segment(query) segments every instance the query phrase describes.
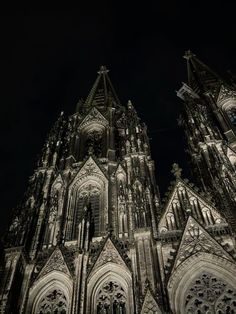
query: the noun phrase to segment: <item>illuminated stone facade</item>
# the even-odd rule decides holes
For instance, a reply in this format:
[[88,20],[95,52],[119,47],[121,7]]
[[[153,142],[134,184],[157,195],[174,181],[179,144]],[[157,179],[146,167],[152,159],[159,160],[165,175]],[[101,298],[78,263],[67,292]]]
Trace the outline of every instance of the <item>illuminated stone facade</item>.
[[[234,115],[236,104],[234,88],[223,84],[215,74],[188,52],[189,83],[184,85],[177,93],[185,102],[181,124],[185,127],[194,167],[196,171],[201,192],[189,182],[181,178],[181,170],[176,164],[172,166],[175,179],[170,188],[166,201],[161,205],[155,178],[146,126],[140,120],[131,101],[125,106],[121,104],[110,81],[107,68],[102,67],[86,101],[78,103],[76,112],[67,118],[62,113],[50,132],[37,167],[29,182],[29,187],[21,206],[17,210],[5,238],[5,263],[2,268],[0,313],[102,313],[131,313],[236,313],[236,300],[235,225],[234,215],[236,195]],[[224,117],[228,128],[221,121],[216,119],[220,113]]]

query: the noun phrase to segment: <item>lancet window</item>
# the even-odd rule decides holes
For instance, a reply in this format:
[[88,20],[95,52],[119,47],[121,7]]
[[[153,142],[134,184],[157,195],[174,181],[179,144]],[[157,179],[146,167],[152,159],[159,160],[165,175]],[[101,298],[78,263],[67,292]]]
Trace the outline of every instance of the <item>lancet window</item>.
[[96,303],[97,309],[97,313],[100,314],[108,314],[115,313],[124,314],[126,313],[126,309],[127,297],[126,297],[124,289],[122,288],[120,284],[114,281],[109,281],[105,283],[104,283],[98,293]]
[[78,238],[78,226],[81,219],[85,218],[85,220],[88,219],[88,214],[90,214],[90,226],[91,224],[93,231],[92,230],[93,234],[92,236],[98,236],[99,233],[100,215],[101,191],[99,186],[95,184],[90,183],[83,186],[81,188],[78,192],[76,203],[76,216],[74,228],[74,238]]
[[39,303],[38,307],[37,314],[64,314],[68,313],[68,301],[66,297],[63,292],[59,289],[54,289],[49,291],[48,291],[46,295],[43,297]]
[[214,313],[218,314],[231,313],[236,313],[236,290],[234,289],[224,281],[209,273],[205,272],[193,281],[193,282],[187,293],[185,304],[185,313],[190,314],[195,314]]

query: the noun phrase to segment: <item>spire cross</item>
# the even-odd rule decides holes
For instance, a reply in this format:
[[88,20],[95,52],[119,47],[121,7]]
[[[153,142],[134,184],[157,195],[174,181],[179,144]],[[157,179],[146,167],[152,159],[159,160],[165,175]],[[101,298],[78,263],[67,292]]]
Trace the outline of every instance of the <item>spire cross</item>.
[[195,56],[191,51],[192,50],[187,50],[184,55],[183,58],[187,59],[188,60]]
[[107,66],[101,66],[98,72],[96,73],[101,74],[106,74],[110,71],[105,67]]

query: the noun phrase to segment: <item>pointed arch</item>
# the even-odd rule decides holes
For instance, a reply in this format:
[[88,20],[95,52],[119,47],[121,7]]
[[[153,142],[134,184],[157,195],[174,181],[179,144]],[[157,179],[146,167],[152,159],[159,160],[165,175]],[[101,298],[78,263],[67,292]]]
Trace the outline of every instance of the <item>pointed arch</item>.
[[[172,274],[170,278],[167,286],[169,295],[170,304],[171,308],[174,313],[186,313],[188,303],[191,297],[190,295],[190,291],[193,291],[195,282],[201,280],[202,276],[206,276],[214,278],[214,281],[222,284],[234,293],[236,293],[236,278],[235,280],[236,267],[235,263],[230,262],[230,261],[216,255],[201,252],[193,255],[183,262]],[[218,297],[213,297],[212,304],[215,302],[216,307],[220,299],[228,291],[224,291],[217,296]],[[204,303],[204,297],[201,295],[197,295],[197,300],[202,303],[203,306],[207,306],[207,302]],[[198,313],[205,313],[204,310]],[[225,313],[224,312],[216,312],[219,313]]]
[[79,231],[78,229],[79,223],[83,216],[85,207],[88,205],[92,208],[91,209],[94,227],[94,236],[98,236],[105,231],[108,223],[108,180],[104,173],[97,164],[91,156],[85,163],[72,181],[69,187],[68,196],[67,217],[68,217],[66,229],[66,241],[77,240]]
[[70,277],[60,271],[54,270],[49,273],[38,280],[34,283],[29,292],[28,303],[26,313],[34,313],[36,314],[41,313],[45,313],[41,309],[45,308],[45,306],[54,310],[54,309],[59,311],[54,313],[62,313],[71,314],[71,299],[73,292],[73,285]]
[[[134,313],[133,290],[132,283],[132,277],[130,272],[127,268],[120,265],[114,263],[108,262],[100,267],[88,278],[87,289],[87,313],[97,313],[98,307],[105,307],[118,306],[121,313],[129,314]],[[106,297],[111,294],[112,298]]]
[[107,139],[107,134],[106,130],[109,124],[107,120],[103,115],[97,108],[93,107],[81,122],[78,128],[79,135],[76,142],[77,142],[75,146],[80,149],[76,151],[76,156],[83,159],[85,156],[93,154],[97,156],[97,158],[106,157]]

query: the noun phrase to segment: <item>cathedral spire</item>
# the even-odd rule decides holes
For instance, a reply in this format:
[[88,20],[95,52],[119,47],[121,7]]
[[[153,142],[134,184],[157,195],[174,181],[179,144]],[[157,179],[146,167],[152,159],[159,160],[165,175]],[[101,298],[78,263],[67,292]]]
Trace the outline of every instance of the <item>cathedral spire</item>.
[[101,66],[98,72],[98,76],[86,100],[84,105],[87,107],[95,106],[102,107],[106,106],[111,105],[111,103],[115,104],[115,106],[120,105],[120,102],[113,86],[108,75],[109,70],[105,66]]
[[204,93],[208,91],[213,88],[214,89],[217,85],[221,84],[222,81],[218,74],[217,74],[206,65],[197,58],[195,54],[194,54],[189,50],[188,49],[183,57],[187,60],[188,81],[188,85],[192,88],[194,92],[200,93]]

